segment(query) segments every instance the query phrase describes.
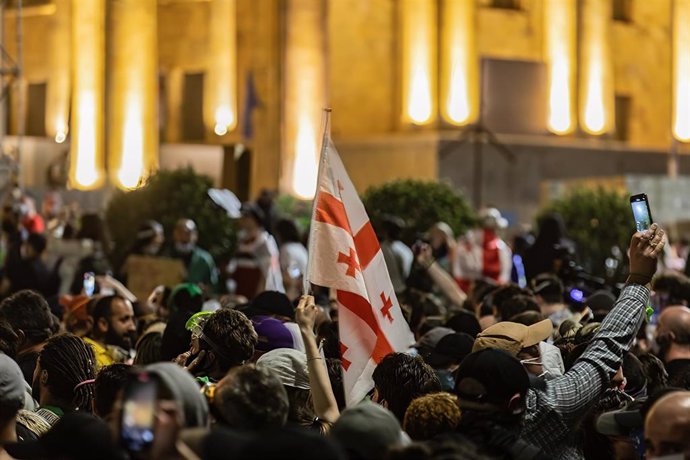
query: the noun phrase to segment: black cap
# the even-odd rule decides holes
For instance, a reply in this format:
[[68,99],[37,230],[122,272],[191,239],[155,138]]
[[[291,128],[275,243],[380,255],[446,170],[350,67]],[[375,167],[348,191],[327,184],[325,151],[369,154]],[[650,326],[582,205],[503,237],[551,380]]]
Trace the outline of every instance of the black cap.
[[255,297],[246,309],[242,310],[249,318],[260,315],[274,315],[286,317],[292,319],[294,318],[294,308],[288,297],[283,293],[276,291],[264,291]]
[[37,440],[29,442],[8,444],[3,447],[14,458],[22,460],[69,458],[75,460],[86,460],[94,458],[96,452],[99,459],[112,460],[118,460],[127,458],[123,450],[117,446],[114,441],[108,424],[102,420],[90,414],[82,412],[72,412],[64,415],[47,433]]
[[482,410],[491,410],[507,408],[508,404],[515,394],[520,394],[524,398],[529,388],[529,379],[526,371],[518,360],[502,350],[488,348],[469,354],[462,362],[458,370],[455,389],[459,399],[461,409],[464,408]]
[[470,335],[463,333],[454,333],[445,336],[438,342],[428,359],[428,364],[435,369],[446,367],[452,364],[459,364],[465,357],[471,353],[474,340]]

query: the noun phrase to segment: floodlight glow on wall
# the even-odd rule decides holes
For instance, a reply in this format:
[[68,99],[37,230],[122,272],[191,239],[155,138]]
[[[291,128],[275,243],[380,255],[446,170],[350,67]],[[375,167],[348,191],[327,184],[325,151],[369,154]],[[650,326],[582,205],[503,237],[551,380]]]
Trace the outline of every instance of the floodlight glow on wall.
[[582,15],[581,62],[580,92],[582,100],[580,106],[580,122],[584,131],[593,135],[600,135],[611,131],[615,128],[614,105],[614,94],[609,41],[609,26],[612,14],[611,2],[599,0],[582,0]]
[[574,86],[576,71],[576,16],[577,4],[576,0],[549,0],[544,3],[544,16],[546,56],[547,61],[549,98],[548,115],[548,130],[554,134],[563,135],[573,132],[575,128],[575,109]]
[[442,79],[441,94],[441,113],[444,120],[452,124],[460,126],[470,123],[476,120],[478,112],[478,60],[476,46],[476,17],[475,0],[446,0],[441,3],[442,7],[441,18],[441,75]]
[[157,0],[119,0],[112,3],[110,11],[110,23],[112,44],[110,59],[111,64],[109,93],[108,144],[108,157],[109,175],[111,182],[121,189],[130,190],[142,186],[149,174],[158,168],[158,70],[157,47]]
[[48,136],[53,137],[57,143],[63,143],[67,139],[69,115],[71,76],[71,0],[54,0],[55,12],[52,18],[52,39],[50,43],[50,74],[47,87],[45,126]]
[[402,72],[403,105],[403,122],[418,125],[424,125],[434,121],[435,111],[436,87],[435,83],[436,67],[436,27],[437,19],[435,2],[426,0],[400,0],[401,14]]
[[238,121],[237,110],[237,71],[236,4],[235,0],[210,0],[209,48],[209,60],[207,76],[205,83],[204,117],[206,125],[218,136],[223,136],[235,129]]
[[72,48],[73,52],[72,67],[73,88],[72,93],[72,122],[71,126],[72,138],[70,149],[70,185],[76,189],[89,190],[100,187],[104,180],[104,83],[105,61],[105,0],[81,0],[72,2]]
[[675,0],[673,6],[673,93],[674,97],[673,110],[673,135],[678,141],[690,142],[690,0]]

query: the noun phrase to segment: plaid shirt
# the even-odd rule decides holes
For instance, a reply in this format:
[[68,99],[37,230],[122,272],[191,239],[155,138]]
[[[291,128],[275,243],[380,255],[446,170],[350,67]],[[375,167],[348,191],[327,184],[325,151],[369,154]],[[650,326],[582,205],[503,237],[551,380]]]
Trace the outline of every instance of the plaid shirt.
[[649,301],[649,290],[641,285],[628,285],[623,290],[614,307],[604,320],[599,331],[585,352],[569,371],[562,376],[547,382],[545,390],[529,389],[527,396],[527,406],[522,435],[523,439],[541,448],[548,457],[554,459],[580,459],[584,458],[576,437],[576,425],[608,387],[611,376],[621,367],[623,354],[629,350],[645,315],[645,308]]

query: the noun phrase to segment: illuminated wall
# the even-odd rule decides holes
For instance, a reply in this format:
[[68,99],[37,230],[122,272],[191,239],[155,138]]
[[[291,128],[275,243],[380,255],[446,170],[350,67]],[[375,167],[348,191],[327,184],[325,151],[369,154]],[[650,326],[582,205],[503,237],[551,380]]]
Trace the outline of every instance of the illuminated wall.
[[204,116],[206,125],[218,136],[223,136],[236,127],[238,119],[237,112],[237,68],[236,7],[235,0],[211,0],[210,4],[208,60],[208,70],[205,81],[204,99]]
[[674,96],[673,105],[673,136],[684,143],[690,141],[690,0],[674,0],[673,9],[673,92]]
[[434,121],[436,113],[436,80],[437,68],[436,31],[437,17],[436,2],[427,0],[400,0],[399,4],[401,19],[402,89],[402,122],[418,125],[425,125]]
[[[315,192],[318,165],[318,158],[321,141],[322,110],[327,101],[326,84],[326,47],[325,24],[325,2],[318,0],[288,0],[286,6],[284,100],[283,119],[284,135],[282,187],[301,199],[312,199]],[[338,112],[334,111],[334,116],[338,116]]]
[[474,0],[442,0],[441,5],[441,31],[442,35],[440,52],[441,58],[441,113],[445,121],[455,125],[464,125],[475,121],[478,115],[479,97],[479,70],[476,43],[476,13]]
[[576,126],[575,116],[576,46],[576,22],[577,0],[549,0],[544,3],[545,51],[548,73],[549,96],[548,107],[548,130],[560,135],[572,133]]
[[132,189],[142,185],[147,176],[158,167],[158,114],[157,107],[158,85],[157,34],[157,0],[119,0],[111,3],[109,22],[110,29],[109,44],[110,81],[109,88],[108,147],[108,167],[111,182],[122,189]]
[[70,165],[70,186],[83,190],[96,189],[104,183],[104,108],[105,36],[105,0],[72,0],[72,77],[73,81],[72,102]]
[[612,14],[611,1],[593,0],[582,0],[581,14],[580,65],[580,123],[583,130],[591,135],[599,135],[612,131],[615,127],[615,101],[609,39],[609,30]]
[[45,125],[47,134],[60,144],[66,140],[69,129],[69,116],[71,72],[71,0],[54,0],[55,6],[55,12],[52,19],[52,39],[50,43],[51,50],[50,55],[51,60],[49,82],[47,86],[46,103],[46,112]]

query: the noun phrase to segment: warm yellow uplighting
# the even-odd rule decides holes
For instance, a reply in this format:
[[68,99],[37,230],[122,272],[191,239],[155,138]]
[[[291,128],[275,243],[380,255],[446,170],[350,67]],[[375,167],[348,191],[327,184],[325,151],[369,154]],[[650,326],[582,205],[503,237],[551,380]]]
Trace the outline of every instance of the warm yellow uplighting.
[[690,0],[675,0],[673,6],[673,57],[674,61],[673,70],[673,88],[674,94],[673,121],[673,136],[681,142],[690,142]]
[[580,86],[581,101],[580,110],[580,118],[582,127],[588,134],[599,135],[611,131],[614,127],[614,98],[609,40],[609,26],[611,14],[611,2],[598,0],[583,0],[582,5],[583,22],[581,44],[582,68]]
[[446,0],[442,2],[441,22],[442,37],[441,44],[441,68],[442,84],[441,88],[442,116],[446,121],[455,125],[464,125],[472,122],[476,119],[478,111],[478,60],[476,48],[476,25],[475,0]]
[[223,136],[234,129],[237,125],[237,59],[236,0],[211,0],[210,5],[209,44],[209,66],[207,76],[205,80],[204,103],[204,114],[206,125],[213,130],[216,135]]
[[300,121],[298,133],[295,146],[295,156],[294,171],[292,181],[292,187],[296,196],[301,199],[312,199],[315,194],[318,171],[318,161],[317,154],[316,133],[314,127],[309,119],[305,117]]
[[285,127],[283,165],[283,174],[281,178],[281,187],[300,199],[312,199],[315,193],[318,165],[318,152],[321,136],[320,129],[322,118],[322,110],[326,105],[326,38],[324,30],[325,4],[322,0],[286,0],[285,61],[285,96],[283,110],[283,116]]
[[50,51],[49,55],[50,63],[46,97],[45,126],[47,135],[53,137],[57,143],[62,143],[67,139],[70,97],[71,69],[71,0],[54,0],[55,10],[51,20],[52,37],[48,44]]
[[72,100],[72,120],[71,125],[72,141],[70,147],[70,184],[77,189],[87,190],[100,187],[104,179],[104,158],[103,143],[104,129],[103,122],[104,118],[105,46],[105,0],[80,0],[72,2],[72,77],[73,81]]
[[546,57],[547,57],[549,93],[548,128],[551,132],[561,135],[570,133],[575,129],[574,114],[574,90],[576,54],[576,0],[549,0],[544,3],[545,10],[544,14]]
[[157,105],[158,83],[157,52],[157,0],[119,0],[110,7],[110,39],[118,45],[112,48],[111,57],[111,73],[109,89],[108,153],[109,176],[112,183],[123,190],[131,190],[144,185],[147,177],[158,165],[158,120]]
[[427,0],[401,0],[402,51],[403,109],[403,121],[418,125],[428,124],[433,121],[435,113],[435,100],[436,88],[432,77],[436,72],[436,32],[435,27],[437,20],[435,2]]

